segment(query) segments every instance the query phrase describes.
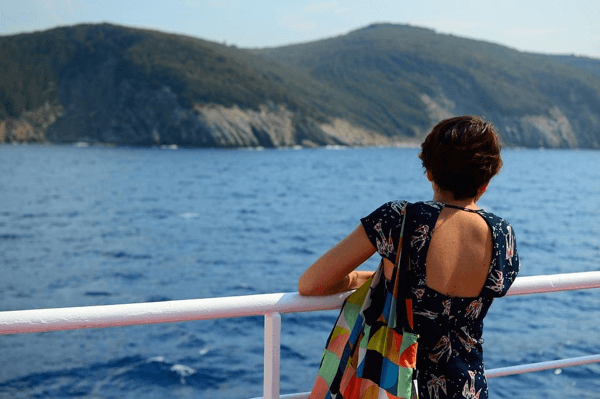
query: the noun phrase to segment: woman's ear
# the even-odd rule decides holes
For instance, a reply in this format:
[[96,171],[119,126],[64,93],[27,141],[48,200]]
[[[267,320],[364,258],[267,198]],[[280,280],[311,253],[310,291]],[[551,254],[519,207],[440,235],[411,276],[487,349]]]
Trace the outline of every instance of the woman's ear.
[[433,178],[432,173],[428,170],[426,170],[426,174],[427,178],[430,182],[433,182]]
[[478,191],[477,199],[481,198],[481,196],[486,192],[489,183],[487,183],[481,187]]

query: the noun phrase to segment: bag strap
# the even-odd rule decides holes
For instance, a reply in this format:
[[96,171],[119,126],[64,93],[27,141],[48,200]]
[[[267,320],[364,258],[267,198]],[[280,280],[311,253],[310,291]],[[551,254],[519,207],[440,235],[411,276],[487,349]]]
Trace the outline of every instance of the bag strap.
[[397,245],[396,258],[392,279],[394,282],[394,290],[393,294],[396,299],[397,305],[397,319],[402,321],[401,326],[406,329],[413,330],[412,313],[412,303],[410,299],[406,299],[406,292],[408,285],[407,277],[408,275],[410,247],[410,242],[413,229],[412,204],[407,203],[405,210],[405,214],[402,223],[400,235]]

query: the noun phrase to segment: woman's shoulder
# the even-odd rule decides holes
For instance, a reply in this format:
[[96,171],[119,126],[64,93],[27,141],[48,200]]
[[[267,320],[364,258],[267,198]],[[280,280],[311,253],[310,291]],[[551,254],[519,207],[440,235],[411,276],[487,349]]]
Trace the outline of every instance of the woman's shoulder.
[[389,217],[396,218],[405,214],[407,205],[410,204],[404,200],[393,200],[384,203],[372,212],[367,218],[384,218]]
[[494,249],[493,260],[487,282],[483,290],[488,290],[489,296],[504,296],[508,291],[520,271],[520,262],[516,246],[516,240],[514,230],[511,224],[505,219],[487,211],[480,212],[487,220],[492,229],[492,233],[494,242]]
[[514,235],[514,231],[512,226],[508,220],[482,208],[479,212],[488,222],[492,229],[493,234],[501,234],[505,235],[509,234]]
[[392,201],[389,201],[383,204],[369,214],[361,219],[363,226],[369,230],[369,228],[378,230],[383,225],[388,225],[392,226],[398,224],[403,220],[408,202],[399,200]]

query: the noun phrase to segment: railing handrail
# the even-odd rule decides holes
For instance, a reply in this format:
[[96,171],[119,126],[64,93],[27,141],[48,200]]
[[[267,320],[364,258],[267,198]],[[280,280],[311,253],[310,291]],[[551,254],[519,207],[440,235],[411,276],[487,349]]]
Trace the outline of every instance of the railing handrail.
[[[592,355],[575,358],[550,361],[506,367],[488,370],[485,371],[486,377],[488,379],[512,375],[552,369],[556,369],[581,365],[585,365],[600,362],[600,354],[596,355]],[[309,399],[310,392],[301,392],[303,393],[288,394],[279,396],[279,399]],[[254,399],[264,399],[263,397],[253,398]]]
[[[310,393],[303,393],[279,396],[281,313],[317,311],[340,308],[348,292],[325,297],[307,297],[294,293],[261,294],[257,295],[129,304],[63,308],[8,311],[0,312],[0,334],[12,334],[132,325],[152,324],[248,316],[265,315],[265,350],[263,391],[266,399],[284,398],[289,399],[307,399]],[[600,288],[600,271],[524,277],[518,277],[506,295],[522,295],[546,292]],[[565,367],[581,364],[587,364],[600,361],[600,354],[585,357],[489,370],[490,378],[498,376],[541,370],[553,367]]]
[[[107,327],[163,323],[263,315],[278,313],[305,312],[340,308],[349,292],[323,297],[310,297],[302,296],[297,293],[280,293],[227,297],[125,304],[8,311],[0,312],[0,334],[10,334]],[[600,288],[600,271],[522,277],[517,278],[507,295],[522,295],[538,293],[595,288]]]

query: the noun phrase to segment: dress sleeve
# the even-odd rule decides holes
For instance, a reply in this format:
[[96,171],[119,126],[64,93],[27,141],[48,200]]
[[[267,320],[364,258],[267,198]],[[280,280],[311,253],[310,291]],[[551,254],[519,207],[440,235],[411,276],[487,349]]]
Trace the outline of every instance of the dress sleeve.
[[515,280],[520,270],[520,262],[518,254],[515,233],[511,225],[503,219],[499,219],[499,222],[493,227],[495,236],[495,250],[492,268],[485,287],[490,292],[491,296],[500,297],[506,294]]
[[365,230],[367,235],[373,246],[381,256],[395,263],[396,253],[396,246],[399,240],[400,232],[406,209],[407,201],[393,201],[384,204],[367,216],[361,219],[361,223]]

